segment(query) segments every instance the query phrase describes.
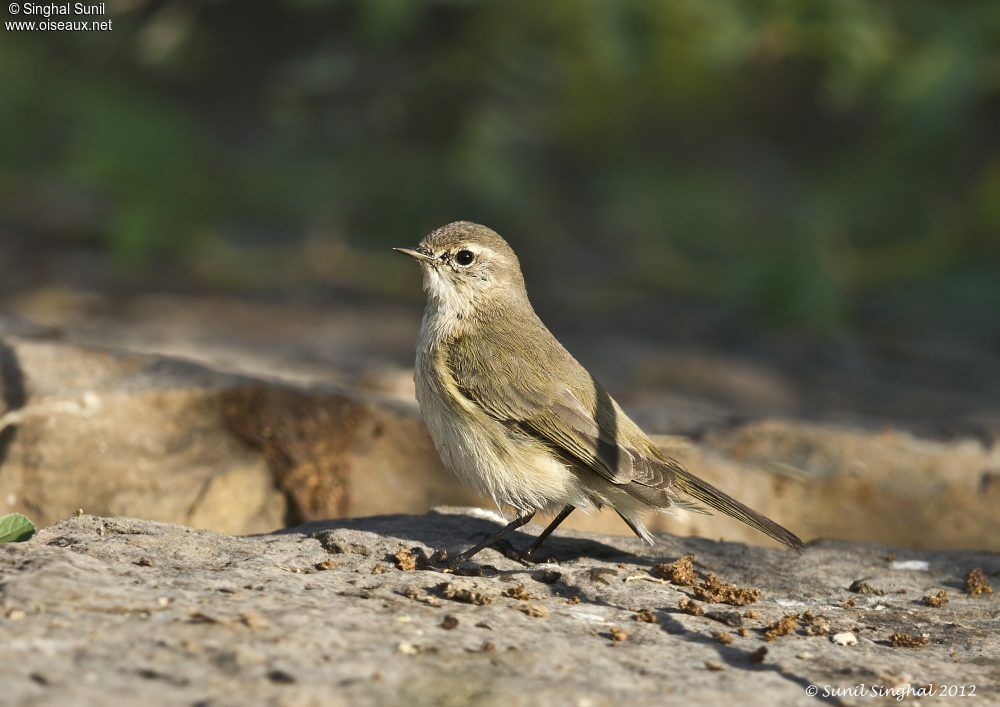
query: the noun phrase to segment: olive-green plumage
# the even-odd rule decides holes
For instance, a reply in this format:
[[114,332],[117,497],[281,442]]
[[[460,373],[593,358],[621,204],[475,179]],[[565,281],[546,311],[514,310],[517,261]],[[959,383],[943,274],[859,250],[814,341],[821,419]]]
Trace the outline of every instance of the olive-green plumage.
[[429,234],[416,249],[397,249],[421,261],[428,301],[421,330],[415,371],[418,399],[431,435],[447,467],[503,504],[512,506],[524,514],[565,506],[563,518],[572,508],[613,506],[639,536],[651,539],[642,522],[643,510],[662,510],[675,506],[697,509],[702,503],[734,517],[797,550],[803,545],[794,534],[691,474],[657,448],[605,390],[559,343],[537,316],[529,302],[517,257],[500,235],[478,224],[457,221]]

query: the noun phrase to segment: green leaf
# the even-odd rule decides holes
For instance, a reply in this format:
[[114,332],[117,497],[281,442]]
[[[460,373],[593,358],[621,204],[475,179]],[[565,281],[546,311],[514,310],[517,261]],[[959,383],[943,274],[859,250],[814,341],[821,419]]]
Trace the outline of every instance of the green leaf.
[[21,514],[15,513],[0,517],[0,543],[15,542],[20,542],[28,540],[35,533],[36,527],[28,518]]

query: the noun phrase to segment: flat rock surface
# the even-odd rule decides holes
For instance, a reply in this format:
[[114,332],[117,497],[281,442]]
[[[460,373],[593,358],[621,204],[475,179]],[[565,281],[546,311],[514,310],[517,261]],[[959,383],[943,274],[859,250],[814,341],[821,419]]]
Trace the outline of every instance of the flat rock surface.
[[[715,704],[813,704],[811,684],[827,704],[867,704],[872,696],[826,696],[827,688],[940,689],[942,685],[965,686],[965,705],[1000,701],[997,594],[968,595],[965,574],[979,566],[994,585],[1000,570],[1000,556],[979,552],[894,551],[881,546],[823,541],[809,545],[801,559],[790,552],[664,535],[652,549],[628,537],[557,533],[543,549],[559,560],[526,567],[490,549],[455,575],[428,568],[424,558],[442,547],[455,551],[499,527],[484,512],[444,509],[421,516],[388,516],[311,523],[274,534],[239,537],[148,521],[80,515],[40,531],[30,542],[0,546],[0,701],[17,705],[472,704],[492,705]],[[760,589],[759,601],[736,607],[698,599],[698,588],[657,579],[655,565],[689,554],[700,583],[709,572],[742,588]],[[948,602],[935,609],[921,597],[946,591]],[[831,637],[850,632],[857,643],[839,646]],[[692,599],[699,607],[688,614],[678,606]],[[526,546],[528,534],[516,533],[512,545]],[[894,641],[927,643],[916,647],[893,646]],[[766,641],[765,628],[783,622]]]

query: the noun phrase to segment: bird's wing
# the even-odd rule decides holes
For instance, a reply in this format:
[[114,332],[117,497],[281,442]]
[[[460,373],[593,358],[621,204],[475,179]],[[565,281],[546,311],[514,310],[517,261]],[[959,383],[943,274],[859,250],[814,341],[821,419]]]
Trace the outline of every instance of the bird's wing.
[[[537,438],[615,484],[624,485],[633,482],[646,486],[667,489],[673,482],[673,467],[678,465],[656,449],[637,425],[629,419],[613,399],[564,349],[544,346],[531,350],[532,360],[520,360],[517,353],[486,341],[474,346],[452,346],[447,357],[448,368],[460,393],[492,417],[513,429]],[[566,380],[552,380],[551,371],[561,371]],[[631,445],[619,442],[624,438],[637,441]]]
[[[511,337],[481,338],[475,345],[451,347],[447,357],[447,365],[458,391],[487,414],[511,428],[532,436],[550,445],[556,450],[652,506],[665,507],[677,502],[678,491],[754,527],[801,553],[803,542],[791,532],[687,471],[684,467],[658,450],[635,423],[628,418],[611,397],[543,327],[533,332],[536,346],[526,353],[519,347],[500,345],[504,341],[511,341]],[[555,381],[551,377],[557,372],[563,380]]]
[[[677,464],[654,449],[643,433],[627,416],[599,384],[593,381],[594,404],[587,404],[580,398],[589,399],[588,391],[577,393],[567,386],[559,386],[553,399],[534,415],[523,421],[522,427],[568,452],[591,469],[615,484],[626,484],[633,482],[650,487],[669,488],[673,480],[672,466]],[[635,440],[635,444],[623,443],[623,439]]]

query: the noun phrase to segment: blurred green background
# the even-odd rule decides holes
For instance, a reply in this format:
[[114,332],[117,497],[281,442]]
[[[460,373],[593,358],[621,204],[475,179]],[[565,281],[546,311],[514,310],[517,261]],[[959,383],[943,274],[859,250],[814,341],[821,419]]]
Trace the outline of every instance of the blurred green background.
[[86,248],[125,282],[141,282],[168,267],[173,283],[252,290],[327,279],[362,291],[418,295],[407,263],[392,261],[386,247],[413,243],[431,228],[462,217],[491,225],[512,240],[543,299],[569,288],[577,305],[612,314],[649,301],[691,302],[724,308],[752,326],[824,340],[905,335],[961,342],[996,355],[1000,343],[1000,3],[755,0],[556,1],[300,0],[277,2],[123,0],[107,4],[114,31],[101,33],[5,32],[0,43],[0,217],[5,238],[31,241],[33,253],[66,245]]

